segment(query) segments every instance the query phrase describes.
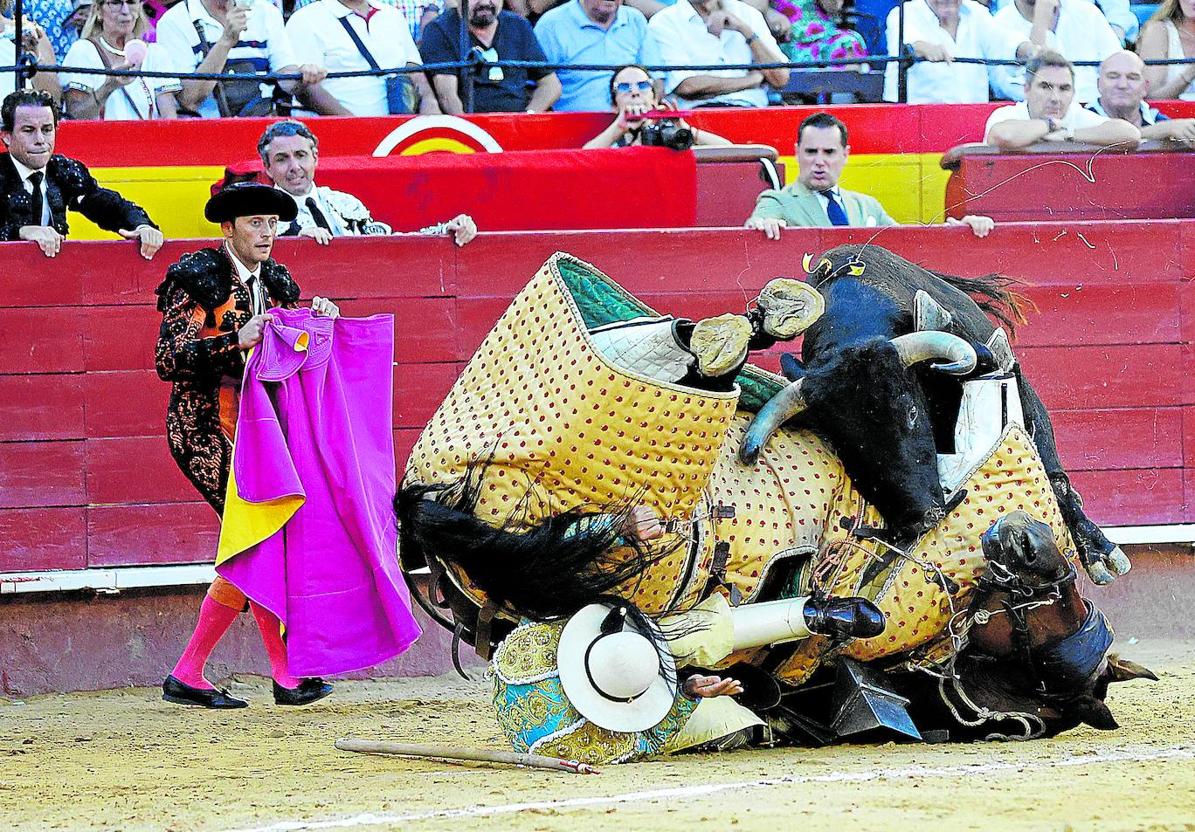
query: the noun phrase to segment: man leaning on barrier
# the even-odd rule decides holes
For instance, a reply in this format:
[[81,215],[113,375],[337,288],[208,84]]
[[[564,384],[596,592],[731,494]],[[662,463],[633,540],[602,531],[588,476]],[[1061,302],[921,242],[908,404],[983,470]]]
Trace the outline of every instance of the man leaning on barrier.
[[1124,120],[1138,128],[1143,139],[1181,142],[1190,145],[1195,144],[1195,119],[1187,118],[1171,119],[1148,105],[1144,99],[1150,87],[1145,71],[1145,65],[1141,58],[1133,52],[1122,50],[1110,56],[1101,64],[1098,85],[1100,97],[1086,107],[1097,115]]
[[[315,174],[318,163],[318,139],[303,123],[293,120],[275,122],[264,132],[258,143],[258,151],[267,174],[276,187],[290,196],[296,204],[297,214],[293,220],[279,227],[279,236],[303,236],[312,238],[321,245],[328,245],[334,237],[391,234],[390,226],[374,220],[368,208],[355,196],[326,187],[316,187]],[[477,235],[476,223],[466,214],[461,214],[446,222],[426,229],[424,233],[451,234],[456,244],[463,246]]]
[[1142,134],[1135,126],[1121,119],[1100,116],[1075,104],[1075,78],[1073,65],[1057,52],[1046,51],[1031,59],[1025,66],[1024,101],[997,109],[990,115],[985,128],[985,143],[1007,150],[1020,149],[1039,142],[1076,142],[1099,145],[1127,145],[1135,148]]
[[[886,212],[880,202],[871,196],[840,188],[838,184],[849,156],[848,131],[845,123],[829,113],[821,112],[805,118],[798,129],[796,153],[799,170],[798,181],[782,189],[764,191],[759,195],[754,211],[745,224],[745,228],[763,231],[768,239],[779,240],[782,228],[848,226],[882,227],[899,225]],[[987,216],[969,215],[959,220],[947,219],[947,225],[967,225],[976,237],[986,237],[994,227],[994,221]]]
[[142,256],[150,260],[164,243],[164,237],[143,209],[113,191],[100,186],[81,162],[54,153],[59,111],[52,97],[43,91],[23,90],[8,94],[0,107],[0,137],[9,151],[0,157],[0,240],[23,240],[36,242],[47,257],[55,257],[69,231],[66,215],[67,209],[77,211],[105,230],[116,232],[126,239],[139,241]]

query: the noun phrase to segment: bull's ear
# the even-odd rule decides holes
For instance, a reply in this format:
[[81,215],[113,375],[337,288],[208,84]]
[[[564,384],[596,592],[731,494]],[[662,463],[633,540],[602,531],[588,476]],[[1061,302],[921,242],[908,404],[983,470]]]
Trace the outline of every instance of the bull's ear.
[[1139,664],[1128,660],[1122,659],[1117,654],[1113,654],[1108,657],[1107,663],[1111,682],[1122,682],[1140,678],[1159,681],[1154,672]]
[[1090,696],[1083,696],[1073,705],[1074,713],[1082,722],[1100,730],[1113,730],[1119,728],[1119,725],[1105,703]]

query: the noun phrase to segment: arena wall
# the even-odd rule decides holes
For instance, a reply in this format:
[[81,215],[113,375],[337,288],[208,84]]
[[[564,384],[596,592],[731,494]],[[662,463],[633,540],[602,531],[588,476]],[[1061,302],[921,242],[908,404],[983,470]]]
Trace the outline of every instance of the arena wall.
[[[280,241],[275,256],[290,267],[306,293],[333,296],[348,316],[388,311],[396,315],[395,435],[401,464],[419,431],[510,298],[554,250],[563,250],[589,260],[660,311],[692,316],[742,309],[771,276],[801,274],[802,257],[844,242],[874,241],[936,269],[969,276],[1000,271],[1025,280],[1024,291],[1039,307],[1015,342],[1023,364],[1054,415],[1062,455],[1096,522],[1114,527],[1181,527],[1195,522],[1195,387],[1191,372],[1195,322],[1195,221],[1004,224],[985,240],[973,240],[965,228],[790,230],[779,243],[742,230],[670,230],[483,234],[462,250],[441,238],[342,239],[325,248],[304,240]],[[131,243],[68,242],[52,265],[29,243],[0,244],[0,501],[0,675],[0,690],[18,693],[156,682],[182,646],[202,588],[135,590],[110,599],[83,594],[17,592],[66,570],[104,571],[136,566],[208,563],[215,548],[215,518],[174,466],[164,440],[163,419],[168,388],[153,372],[152,355],[157,325],[154,292],[166,265],[202,241],[171,241],[152,263],[142,260]],[[448,668],[443,638],[422,640],[407,658],[384,672],[439,672]],[[216,655],[228,671],[264,668],[248,625]],[[1189,548],[1155,560],[1176,575],[1190,575]],[[1175,594],[1176,578],[1154,579]],[[760,362],[775,369],[778,352]]]

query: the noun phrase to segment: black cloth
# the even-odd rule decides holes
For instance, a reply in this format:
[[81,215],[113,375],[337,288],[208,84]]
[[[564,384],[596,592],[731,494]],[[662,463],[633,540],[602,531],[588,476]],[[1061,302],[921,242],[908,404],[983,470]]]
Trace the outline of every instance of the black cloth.
[[32,191],[30,201],[30,215],[32,224],[37,225],[41,224],[44,211],[44,200],[43,191],[41,185],[45,174],[41,171],[35,171],[30,174],[27,181],[32,186]]
[[331,232],[331,227],[326,217],[320,209],[316,200],[312,197],[306,198],[306,205],[314,221],[318,227]]
[[[482,65],[474,69],[473,112],[520,112],[526,110],[531,94],[531,85],[549,74],[549,70],[502,67],[502,80],[490,80],[491,71],[495,68]],[[497,29],[491,46],[501,60],[547,61],[528,21],[515,13],[503,10],[499,15]],[[424,29],[420,49],[424,64],[465,60],[469,56],[460,54],[460,13],[450,8],[434,20]],[[459,81],[458,96],[464,99],[464,76],[468,69],[455,70]],[[485,46],[469,32],[470,49],[487,50]],[[454,70],[441,70],[430,74],[452,74]]]
[[[50,211],[50,225],[63,235],[68,236],[67,209],[77,211],[106,231],[132,230],[141,225],[156,226],[143,209],[111,190],[101,187],[82,163],[60,155],[52,155],[45,169],[44,192]],[[40,208],[37,217],[33,213],[33,196],[27,191],[9,154],[0,154],[0,241],[18,240],[21,226],[41,225]]]

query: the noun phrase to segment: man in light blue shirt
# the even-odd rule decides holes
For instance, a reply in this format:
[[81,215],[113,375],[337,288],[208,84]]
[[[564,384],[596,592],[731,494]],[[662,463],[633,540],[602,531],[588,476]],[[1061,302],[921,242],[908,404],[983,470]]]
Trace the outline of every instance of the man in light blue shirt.
[[[568,0],[568,2],[545,13],[535,27],[535,34],[549,62],[575,64],[595,64],[617,66],[629,64],[661,65],[658,47],[652,34],[648,30],[647,20],[639,10],[622,5],[616,0]],[[609,84],[612,71],[556,70],[564,92],[554,106],[555,111],[609,111],[611,105]]]

